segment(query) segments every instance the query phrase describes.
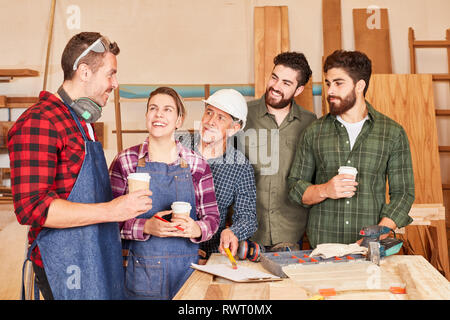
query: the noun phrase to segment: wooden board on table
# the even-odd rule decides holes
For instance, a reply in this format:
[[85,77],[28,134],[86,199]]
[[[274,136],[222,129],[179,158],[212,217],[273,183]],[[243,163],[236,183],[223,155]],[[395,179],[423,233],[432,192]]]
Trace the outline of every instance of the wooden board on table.
[[388,13],[387,9],[374,8],[374,9],[366,8],[362,9],[353,9],[353,19],[355,43],[355,50],[364,52],[372,61],[372,73],[374,74],[378,73],[387,74],[392,73],[391,51],[390,44]]
[[233,269],[231,265],[228,261],[226,263],[210,264],[204,265],[192,264],[191,267],[197,270],[204,272],[230,280],[236,282],[243,283],[274,281],[278,281],[282,279],[278,277],[266,272],[262,272],[249,267],[239,266],[239,268]]
[[[195,270],[173,299],[178,300],[187,300],[191,299],[204,300],[234,300],[238,299],[245,300],[266,300],[268,299],[299,300],[308,298],[307,292],[296,283],[290,279],[284,279],[280,281],[272,282],[246,283],[237,283],[220,277],[216,277],[210,274]],[[238,267],[241,266],[249,267],[262,272],[269,272],[262,267],[261,263],[256,263],[245,260],[237,260]],[[207,263],[212,264],[229,263],[227,257],[217,254],[212,254]]]
[[[216,278],[209,274],[197,271],[192,274],[173,299],[180,300],[201,300],[205,299],[224,300],[242,299],[247,300],[274,299],[272,300],[306,299],[318,293],[313,290],[334,287],[341,291],[335,296],[329,299],[355,299],[359,300],[366,299],[450,299],[450,284],[435,268],[421,256],[412,256],[396,255],[382,259],[380,267],[371,263],[365,262],[346,263],[341,266],[334,265],[311,265],[304,269],[293,267],[290,273],[291,278],[284,279],[280,281],[267,283],[236,283],[220,278]],[[405,285],[407,289],[407,295],[394,295],[388,291],[391,285]],[[227,258],[219,254],[212,254],[208,262],[214,264],[228,262]],[[260,263],[239,260],[237,265],[243,265],[260,270],[265,270]],[[407,265],[408,277],[403,276],[401,267]],[[412,284],[416,292],[410,290]],[[300,275],[306,272],[308,276]],[[414,283],[409,283],[412,278]]]

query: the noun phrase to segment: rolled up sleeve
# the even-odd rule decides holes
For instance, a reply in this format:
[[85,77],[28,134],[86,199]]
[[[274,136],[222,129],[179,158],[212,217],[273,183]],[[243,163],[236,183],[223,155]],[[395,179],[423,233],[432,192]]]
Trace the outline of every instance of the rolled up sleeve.
[[314,175],[316,167],[313,152],[311,145],[310,135],[307,128],[304,134],[297,145],[295,154],[288,178],[289,195],[289,199],[301,205],[306,208],[312,207],[303,203],[302,200],[303,195],[307,188],[312,185]]

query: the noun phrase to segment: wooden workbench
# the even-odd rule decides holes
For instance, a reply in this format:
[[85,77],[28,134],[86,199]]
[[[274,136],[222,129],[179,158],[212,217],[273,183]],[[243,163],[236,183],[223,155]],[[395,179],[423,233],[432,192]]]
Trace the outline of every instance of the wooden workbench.
[[[297,277],[295,273],[296,269],[291,270],[291,277],[281,281],[253,283],[236,283],[196,270],[193,273],[176,295],[173,300],[299,300],[308,299],[317,294],[314,290],[321,287],[327,288],[336,287],[336,295],[325,299],[347,299],[370,300],[377,299],[390,300],[425,299],[450,300],[450,284],[432,265],[421,256],[413,256],[397,255],[383,259],[379,268],[366,262],[358,262],[342,264],[333,264],[329,272],[321,272],[328,266],[320,265],[315,271],[313,266],[309,266],[310,276]],[[367,279],[374,275],[374,271],[382,273],[382,282],[391,281],[393,285],[399,284],[406,287],[407,294],[393,294],[387,290],[355,289],[359,282],[367,283]],[[226,257],[216,254],[212,254],[207,264],[229,263]],[[260,263],[246,261],[237,261],[238,265],[250,267],[267,272]],[[361,268],[358,272],[350,271],[350,268]],[[345,282],[347,289],[343,288],[341,284]],[[340,284],[343,290],[339,291]]]

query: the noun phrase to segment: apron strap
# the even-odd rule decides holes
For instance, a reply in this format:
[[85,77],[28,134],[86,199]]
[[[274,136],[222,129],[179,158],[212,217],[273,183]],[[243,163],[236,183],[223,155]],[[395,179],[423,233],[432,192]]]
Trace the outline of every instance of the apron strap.
[[[33,241],[33,242],[30,246],[27,253],[27,256],[23,264],[22,271],[22,283],[21,296],[21,300],[25,300],[25,270],[27,262],[30,261],[30,263],[32,263],[31,259],[31,255],[32,251],[36,245],[36,241]],[[40,300],[40,293],[39,289],[37,285],[37,277],[35,273],[34,278],[34,300]]]
[[188,163],[182,158],[180,158],[180,167],[183,168],[188,168]]
[[[138,159],[138,167],[145,167],[145,157],[143,158]],[[139,150],[139,154],[142,154],[143,144],[141,144]]]
[[87,136],[84,129],[81,124],[78,117],[73,109],[67,104],[63,101],[64,105],[68,108],[80,131],[82,134],[84,141],[90,141]]

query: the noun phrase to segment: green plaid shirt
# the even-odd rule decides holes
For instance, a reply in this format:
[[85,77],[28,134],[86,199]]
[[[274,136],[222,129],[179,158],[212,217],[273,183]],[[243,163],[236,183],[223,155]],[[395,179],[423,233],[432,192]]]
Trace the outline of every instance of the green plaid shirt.
[[[322,243],[352,243],[358,240],[360,228],[378,224],[381,218],[387,217],[393,220],[399,228],[407,225],[413,221],[408,214],[414,200],[414,180],[409,142],[405,131],[399,124],[374,109],[367,101],[369,119],[365,123],[351,151],[346,128],[333,115],[328,114],[314,122],[306,129],[303,137],[298,146],[288,179],[290,199],[310,209],[307,231],[307,235],[312,247]],[[329,198],[313,206],[304,205],[301,200],[306,189],[313,184],[324,184],[336,175],[340,166],[354,166],[358,171],[356,180],[359,184],[355,195],[351,198],[333,199]],[[388,177],[390,203],[386,204],[386,181]]]

